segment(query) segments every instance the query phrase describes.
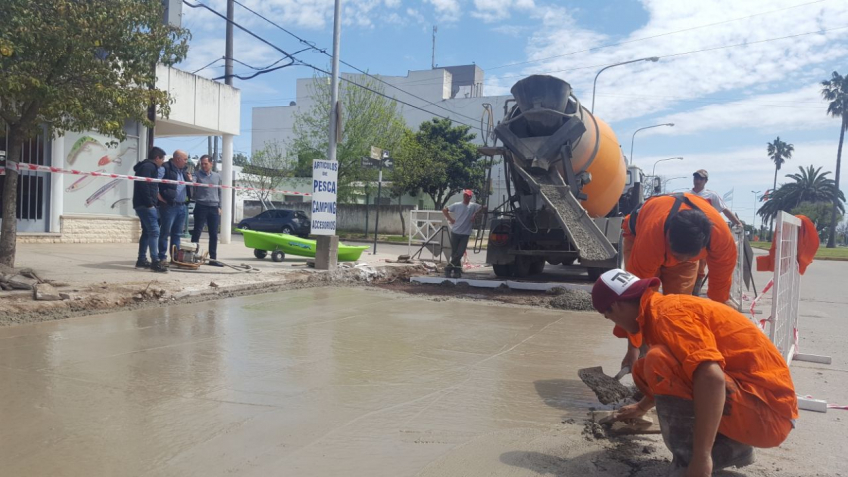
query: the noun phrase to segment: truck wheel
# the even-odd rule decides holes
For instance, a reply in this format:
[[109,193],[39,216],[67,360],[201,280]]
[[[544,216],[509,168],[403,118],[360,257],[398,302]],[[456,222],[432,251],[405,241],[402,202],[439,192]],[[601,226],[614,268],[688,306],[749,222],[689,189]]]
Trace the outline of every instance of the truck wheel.
[[546,264],[545,260],[541,259],[531,263],[530,268],[530,275],[537,275],[543,273]]
[[565,266],[569,266],[573,264],[576,260],[576,258],[566,258],[562,260],[561,265]]
[[603,273],[611,269],[600,267],[589,267],[587,269],[588,275],[591,281],[597,281]]
[[272,252],[272,260],[275,262],[281,262],[285,259],[285,254],[281,251],[276,251]]
[[265,259],[268,253],[267,251],[258,249],[254,249],[254,256],[258,259]]
[[510,277],[510,264],[493,264],[493,268],[494,272],[497,277]]
[[523,256],[517,256],[515,262],[511,266],[513,275],[519,278],[527,277],[530,273],[532,264],[532,260]]

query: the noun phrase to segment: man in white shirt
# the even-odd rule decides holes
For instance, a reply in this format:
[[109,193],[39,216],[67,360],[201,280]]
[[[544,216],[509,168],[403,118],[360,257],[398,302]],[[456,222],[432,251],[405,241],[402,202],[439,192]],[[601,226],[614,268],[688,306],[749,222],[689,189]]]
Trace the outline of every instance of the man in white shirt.
[[461,260],[466,250],[468,241],[472,230],[473,222],[477,214],[482,208],[481,204],[472,203],[471,200],[473,193],[470,189],[463,190],[463,198],[462,202],[457,202],[447,207],[443,208],[442,212],[451,225],[450,228],[450,241],[452,249],[451,258],[446,268],[446,276],[450,277],[453,271],[457,277],[461,276],[462,266]]
[[[736,215],[728,208],[720,195],[714,191],[704,188],[708,180],[708,171],[701,169],[693,173],[693,188],[690,193],[700,196],[708,202],[719,212],[724,214],[734,226],[742,226],[742,223]],[[704,282],[706,261],[700,260],[697,278],[693,293],[696,296],[700,294],[700,290]]]

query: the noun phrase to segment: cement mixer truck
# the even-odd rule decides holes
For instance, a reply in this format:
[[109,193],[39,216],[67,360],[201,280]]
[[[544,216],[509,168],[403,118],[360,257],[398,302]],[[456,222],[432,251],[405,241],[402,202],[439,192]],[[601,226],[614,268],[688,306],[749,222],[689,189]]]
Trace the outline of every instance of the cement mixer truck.
[[478,148],[482,155],[501,157],[505,173],[508,196],[505,203],[493,209],[487,251],[487,260],[498,277],[521,277],[542,272],[546,263],[571,265],[575,262],[587,269],[590,278],[595,279],[608,269],[621,266],[619,249],[622,217],[643,203],[642,186],[643,173],[636,167],[627,167],[616,137],[611,128],[581,105],[567,82],[551,76],[535,75],[518,81],[511,89],[513,97],[504,107],[504,119],[494,129],[495,145]]

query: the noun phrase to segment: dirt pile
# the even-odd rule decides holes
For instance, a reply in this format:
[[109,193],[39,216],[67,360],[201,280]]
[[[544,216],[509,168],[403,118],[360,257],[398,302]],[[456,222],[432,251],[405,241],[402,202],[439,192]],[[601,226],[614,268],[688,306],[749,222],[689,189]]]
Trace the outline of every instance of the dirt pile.
[[591,296],[588,292],[581,290],[574,290],[561,287],[555,287],[549,292],[556,295],[548,301],[550,307],[556,309],[578,311],[595,311],[592,303]]

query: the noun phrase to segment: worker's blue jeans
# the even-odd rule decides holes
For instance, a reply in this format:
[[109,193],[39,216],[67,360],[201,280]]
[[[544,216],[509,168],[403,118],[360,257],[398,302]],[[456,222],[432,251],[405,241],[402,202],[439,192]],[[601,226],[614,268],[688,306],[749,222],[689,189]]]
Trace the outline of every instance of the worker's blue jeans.
[[[165,261],[173,246],[179,250],[180,246],[180,238],[185,224],[186,216],[186,208],[185,204],[169,205],[160,206],[159,210],[160,214],[160,223],[161,231],[159,237],[159,247],[158,260]],[[168,243],[170,237],[170,248]]]
[[159,216],[156,207],[139,207],[134,209],[140,220],[142,232],[139,241],[138,260],[142,262],[146,261],[149,249],[151,261],[156,261],[158,254],[158,245],[160,233]]

